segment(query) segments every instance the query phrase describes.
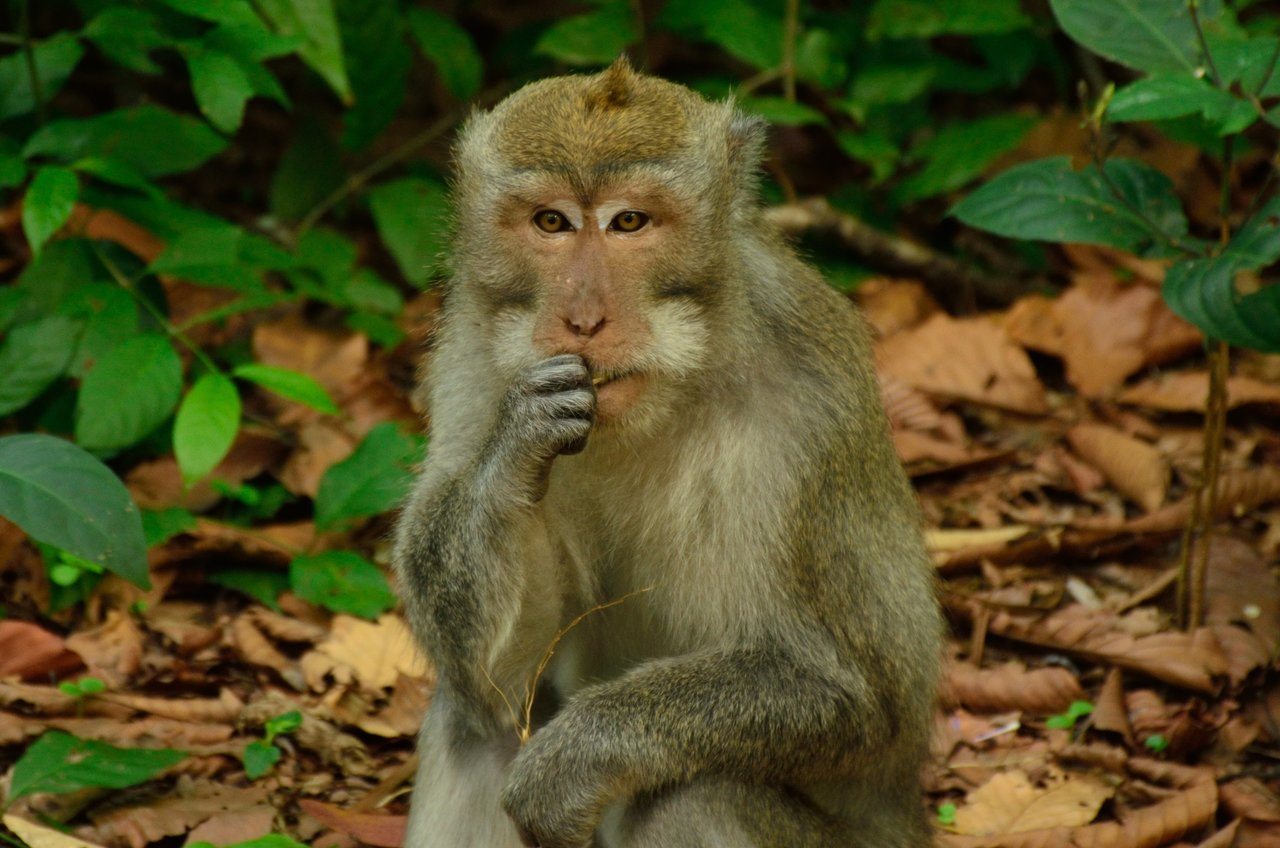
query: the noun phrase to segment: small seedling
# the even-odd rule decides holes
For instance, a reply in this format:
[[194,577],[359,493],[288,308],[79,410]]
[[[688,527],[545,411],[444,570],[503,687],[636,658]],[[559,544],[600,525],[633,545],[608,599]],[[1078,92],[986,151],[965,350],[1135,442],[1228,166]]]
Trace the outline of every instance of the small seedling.
[[84,677],[76,681],[65,681],[59,684],[58,689],[64,694],[77,699],[82,699],[87,696],[102,693],[106,689],[104,681],[94,677]]
[[246,775],[251,779],[256,779],[268,773],[283,755],[281,750],[273,741],[280,735],[295,731],[301,726],[302,716],[299,711],[293,710],[270,719],[264,724],[264,738],[251,743],[244,750],[242,757]]
[[1163,753],[1169,746],[1169,741],[1161,734],[1154,734],[1144,739],[1143,746],[1155,753]]
[[1073,701],[1064,713],[1049,717],[1045,722],[1046,728],[1068,730],[1073,729],[1080,718],[1093,712],[1094,707],[1090,702],[1082,701]]
[[937,823],[943,826],[950,826],[954,825],[957,807],[952,803],[945,803],[940,805],[937,810]]

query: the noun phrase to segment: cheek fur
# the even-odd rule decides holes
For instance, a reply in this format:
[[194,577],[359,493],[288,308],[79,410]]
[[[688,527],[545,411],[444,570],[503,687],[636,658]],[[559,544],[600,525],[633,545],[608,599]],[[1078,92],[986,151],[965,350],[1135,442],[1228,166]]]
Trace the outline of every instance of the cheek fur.
[[643,369],[678,376],[686,374],[698,368],[704,360],[709,334],[700,308],[687,302],[667,301],[655,304],[649,309],[647,317],[650,330],[650,342],[640,354],[639,363]]
[[534,348],[533,339],[536,316],[532,310],[503,310],[493,315],[490,322],[491,351],[495,368],[502,373],[514,374],[522,368],[540,361],[542,357]]

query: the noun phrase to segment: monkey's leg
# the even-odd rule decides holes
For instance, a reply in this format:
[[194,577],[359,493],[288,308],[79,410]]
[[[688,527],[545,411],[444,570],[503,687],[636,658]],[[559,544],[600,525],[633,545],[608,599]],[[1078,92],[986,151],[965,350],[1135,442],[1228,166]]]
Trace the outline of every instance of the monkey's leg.
[[600,848],[852,848],[862,843],[854,842],[850,831],[789,791],[775,787],[706,779],[639,798],[628,804],[615,827],[601,827]]
[[499,799],[516,746],[514,736],[491,739],[459,734],[452,713],[457,707],[451,703],[447,693],[439,692],[430,706],[420,734],[418,747],[420,762],[415,780],[409,819],[403,848],[520,848],[521,842],[511,821],[502,811]]

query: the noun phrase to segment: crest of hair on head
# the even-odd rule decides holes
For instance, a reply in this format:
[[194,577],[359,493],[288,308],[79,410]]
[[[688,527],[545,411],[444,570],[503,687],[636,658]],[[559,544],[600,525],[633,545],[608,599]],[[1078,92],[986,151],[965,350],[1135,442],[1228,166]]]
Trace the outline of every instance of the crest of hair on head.
[[589,110],[625,107],[632,98],[634,82],[637,76],[625,54],[621,54],[598,78],[595,83],[586,93],[586,106]]

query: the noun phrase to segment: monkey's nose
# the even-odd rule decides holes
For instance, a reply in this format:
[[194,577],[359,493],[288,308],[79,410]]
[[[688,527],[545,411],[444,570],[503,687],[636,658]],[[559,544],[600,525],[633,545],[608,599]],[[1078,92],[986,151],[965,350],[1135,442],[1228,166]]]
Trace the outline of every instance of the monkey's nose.
[[580,317],[576,316],[572,317],[564,316],[562,320],[571,333],[581,337],[589,338],[594,336],[603,328],[608,320],[603,316]]

